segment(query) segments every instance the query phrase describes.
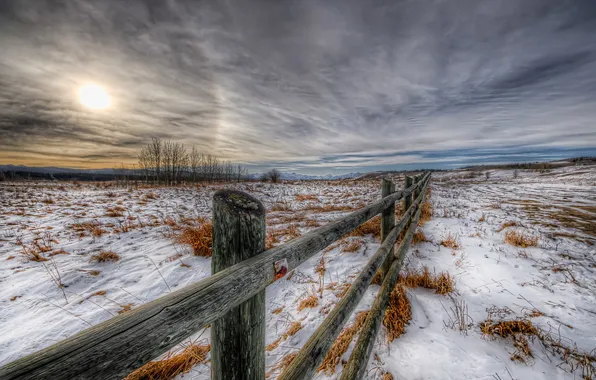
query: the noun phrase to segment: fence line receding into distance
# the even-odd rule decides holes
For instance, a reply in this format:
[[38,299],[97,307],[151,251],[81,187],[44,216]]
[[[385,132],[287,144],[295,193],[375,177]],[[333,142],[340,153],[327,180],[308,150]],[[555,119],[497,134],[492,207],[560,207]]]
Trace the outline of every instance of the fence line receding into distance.
[[[65,380],[76,379],[121,379],[147,362],[159,356],[211,323],[211,351],[212,379],[265,379],[265,289],[314,255],[376,215],[381,214],[382,243],[342,298],[308,340],[279,378],[285,380],[308,379],[314,374],[377,273],[381,275],[382,285],[363,326],[355,348],[342,374],[341,380],[362,378],[386,306],[417,225],[431,173],[406,178],[403,189],[395,191],[395,184],[382,179],[382,199],[277,247],[265,251],[265,212],[262,204],[252,196],[238,191],[220,190],[213,197],[213,251],[211,276],[96,325],[51,346],[0,367],[0,380],[41,379]],[[404,213],[396,223],[394,212],[395,202],[404,199]],[[398,248],[394,251],[395,242],[402,231],[407,231]]]

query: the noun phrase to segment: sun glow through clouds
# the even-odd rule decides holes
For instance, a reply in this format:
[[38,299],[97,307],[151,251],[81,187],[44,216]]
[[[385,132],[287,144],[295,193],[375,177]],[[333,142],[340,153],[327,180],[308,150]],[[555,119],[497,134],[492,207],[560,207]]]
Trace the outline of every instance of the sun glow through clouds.
[[78,94],[80,103],[84,106],[91,109],[104,109],[110,106],[111,102],[110,97],[104,88],[100,86],[93,84],[85,84],[79,88]]

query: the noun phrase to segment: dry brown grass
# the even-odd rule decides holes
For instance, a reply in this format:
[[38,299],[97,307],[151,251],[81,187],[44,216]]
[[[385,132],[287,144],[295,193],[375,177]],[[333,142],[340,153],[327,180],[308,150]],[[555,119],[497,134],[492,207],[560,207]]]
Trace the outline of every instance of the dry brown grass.
[[440,245],[445,247],[448,248],[456,250],[460,248],[461,246],[458,236],[449,232],[447,236],[440,242]]
[[70,228],[79,233],[79,237],[85,236],[89,234],[94,237],[99,237],[103,235],[106,231],[102,227],[101,223],[96,221],[92,222],[76,223],[70,225]]
[[376,238],[380,240],[381,234],[381,216],[377,215],[359,226],[350,233],[344,236],[346,237],[351,236],[359,236],[372,235]]
[[515,349],[511,356],[511,360],[522,362],[528,364],[532,364],[533,354],[528,343],[528,339],[538,338],[542,344],[551,354],[559,356],[563,362],[559,366],[565,364],[567,368],[562,368],[572,373],[580,370],[582,379],[593,379],[596,375],[596,357],[593,352],[589,353],[579,351],[573,342],[568,343],[564,343],[559,331],[552,334],[533,325],[531,321],[527,319],[505,320],[493,321],[490,311],[487,319],[479,325],[482,333],[486,336],[492,339],[499,337],[505,339],[511,338]]
[[265,245],[265,249],[268,250],[276,246],[279,242],[279,236],[275,230],[267,230],[266,234]]
[[429,242],[428,238],[426,236],[422,230],[417,230],[415,234],[413,236],[411,243],[413,245],[419,244],[425,242]]
[[286,340],[290,337],[295,335],[297,332],[301,330],[303,326],[302,326],[301,322],[297,321],[293,322],[292,322],[288,328],[280,337],[270,344],[266,346],[266,351],[271,351],[277,348],[281,342]]
[[290,239],[296,238],[300,236],[301,236],[301,234],[299,230],[299,225],[295,223],[291,223],[293,224],[290,224],[284,228],[277,230],[277,233]]
[[181,374],[187,373],[196,365],[206,361],[210,349],[210,345],[201,345],[192,343],[185,346],[181,352],[175,354],[171,353],[167,354],[165,358],[161,360],[149,362],[126,377],[125,380],[170,380]]
[[321,223],[318,221],[314,219],[309,219],[305,221],[304,226],[307,227],[317,227],[321,226]]
[[428,267],[424,266],[421,271],[416,270],[412,270],[405,273],[405,276],[400,275],[400,282],[404,285],[411,288],[420,287],[433,290],[438,294],[445,295],[453,292],[455,288],[455,281],[448,272],[431,273]]
[[115,262],[119,260],[120,256],[116,253],[112,251],[101,251],[99,254],[91,256],[91,261],[97,262],[98,263],[111,262]]
[[279,202],[272,204],[269,210],[269,211],[273,212],[280,211],[291,211],[292,209],[290,204],[286,202]]
[[284,309],[283,305],[282,307],[277,308],[271,311],[273,312],[270,313],[275,314],[280,314]]
[[291,363],[295,358],[297,356],[298,352],[294,352],[289,354],[285,356],[279,361],[274,364],[267,372],[265,376],[265,378],[270,378],[274,373],[279,372],[283,372]]
[[298,309],[299,312],[307,308],[314,308],[318,306],[318,299],[317,295],[313,292],[312,292],[310,293],[309,293],[299,302]]
[[485,214],[482,214],[482,215],[478,220],[479,223],[481,223],[485,221],[486,219]]
[[351,342],[363,326],[369,311],[362,311],[357,314],[354,323],[343,329],[330,349],[322,363],[318,369],[318,372],[323,372],[329,376],[333,375],[343,355],[348,349]]
[[405,326],[409,323],[412,318],[411,305],[406,293],[405,287],[401,284],[398,283],[390,295],[389,299],[389,303],[384,316],[383,323],[387,330],[387,336],[390,343],[401,336],[405,331]]
[[[421,211],[420,217],[418,223],[419,226],[422,226],[432,218],[432,211],[433,213],[432,207],[432,203],[427,200],[422,206]],[[427,198],[428,200],[428,196],[427,194]]]
[[319,212],[326,212],[347,211],[352,211],[354,208],[350,206],[346,205],[320,205],[310,204],[301,209],[302,210],[306,211]]
[[302,202],[307,201],[312,201],[319,202],[319,198],[316,195],[312,194],[297,194],[295,197],[296,201]]
[[105,213],[104,216],[107,217],[120,217],[124,216],[124,211],[126,211],[125,207],[120,206],[117,206],[113,207],[109,207],[105,209]]
[[381,380],[394,380],[394,378],[392,374],[388,372],[386,372],[382,374]]
[[538,242],[538,237],[529,233],[522,231],[514,230],[510,230],[506,232],[505,238],[505,242],[514,246],[525,248],[529,247],[533,247],[537,246]]
[[342,247],[342,252],[355,252],[359,250],[363,245],[364,244],[363,240],[359,239],[355,239],[357,240],[353,240],[348,244]]
[[187,245],[191,247],[195,256],[208,257],[212,257],[212,248],[213,226],[211,222],[201,220],[197,226],[188,226],[183,228],[179,234],[175,236],[175,240],[177,243]]
[[518,225],[516,222],[512,221],[506,221],[508,222],[504,222],[496,232],[500,232],[509,227],[513,227]]

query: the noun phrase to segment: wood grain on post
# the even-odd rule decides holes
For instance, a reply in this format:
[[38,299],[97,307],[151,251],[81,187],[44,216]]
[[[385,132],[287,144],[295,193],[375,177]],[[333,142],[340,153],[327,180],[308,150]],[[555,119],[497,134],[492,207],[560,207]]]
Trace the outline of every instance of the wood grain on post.
[[[399,273],[417,227],[419,218],[421,213],[421,207],[417,207],[416,214],[412,219],[406,234],[399,247],[396,253],[398,257],[392,264],[385,278],[369,312],[358,337],[356,344],[347,364],[344,367],[340,380],[359,380],[363,378],[366,372],[366,367],[388,303],[390,295],[394,288],[398,278]],[[425,191],[428,177],[419,196],[414,203],[415,207],[424,203],[426,193]]]
[[[395,224],[395,202],[392,205],[388,207],[382,212],[381,225],[381,242],[385,241],[391,230]],[[391,181],[385,178],[381,180],[381,194],[382,198],[383,198],[395,192],[395,184]],[[393,242],[392,244],[389,253],[385,261],[381,267],[380,272],[382,277],[388,271],[394,258],[394,253]]]
[[86,380],[120,379],[149,361],[159,356],[209,324],[226,315],[227,311],[243,303],[262,291],[277,278],[274,265],[278,260],[286,260],[288,272],[307,260],[315,254],[379,213],[393,203],[412,193],[418,187],[414,185],[407,189],[398,191],[385,198],[308,233],[287,243],[263,252],[252,258],[236,264],[196,283],[184,287],[91,327],[48,347],[4,365],[0,367],[0,379],[5,380],[19,379]]
[[[213,323],[211,329],[211,380],[265,379],[265,289],[252,297],[230,310],[222,317]],[[245,193],[232,190],[219,190],[213,196],[213,240],[212,275],[236,264],[253,257],[265,250],[266,221],[264,207],[257,199]]]
[[[403,209],[406,210],[409,208],[412,203],[413,198],[411,193],[410,195],[404,196],[403,204],[404,203]],[[404,189],[406,189],[413,185],[413,177],[409,176],[406,175],[404,179]]]

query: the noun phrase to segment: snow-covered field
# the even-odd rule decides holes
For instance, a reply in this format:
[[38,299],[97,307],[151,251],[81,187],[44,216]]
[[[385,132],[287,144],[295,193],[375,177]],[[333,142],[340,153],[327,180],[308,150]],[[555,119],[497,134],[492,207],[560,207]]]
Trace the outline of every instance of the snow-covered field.
[[[398,379],[581,379],[581,368],[574,371],[535,340],[529,343],[535,358],[525,364],[510,360],[514,347],[511,340],[483,338],[479,325],[491,311],[508,319],[527,316],[535,326],[554,332],[565,343],[587,353],[596,348],[596,167],[568,167],[544,173],[520,170],[516,178],[511,170],[498,170],[469,179],[465,172],[434,173],[432,187],[433,218],[420,229],[430,241],[412,246],[405,266],[447,271],[456,278],[456,291],[447,297],[422,289],[408,289],[414,317],[402,336],[388,345],[382,329],[369,365],[368,377],[378,379],[385,370]],[[210,217],[211,197],[218,186],[125,189],[91,184],[51,183],[0,183],[0,365],[40,349],[113,316],[210,275],[210,259],[193,255],[189,247],[173,242],[178,228],[194,224],[199,217]],[[267,362],[272,379],[276,376],[275,364],[300,348],[325,317],[380,244],[373,235],[348,237],[310,259],[290,275],[267,288]],[[274,246],[380,198],[379,180],[362,181],[308,181],[278,184],[242,183],[229,186],[254,194],[267,206],[268,244]],[[505,234],[512,229],[538,238],[537,247],[521,248],[505,243]],[[464,332],[453,324],[455,304],[467,306]],[[178,378],[209,379],[209,362]],[[372,285],[355,312],[368,310],[379,287]],[[120,258],[114,262],[98,262],[92,258],[103,251],[114,251]],[[300,308],[300,302],[324,289],[315,307]],[[449,249],[439,244],[450,236],[460,244],[458,249]],[[317,378],[338,378],[343,366],[339,363],[334,374],[318,373]],[[208,332],[199,332],[189,339],[208,339]],[[42,261],[33,261],[32,252],[41,252]],[[352,347],[342,356],[348,360]],[[504,223],[516,224],[502,229]]]

